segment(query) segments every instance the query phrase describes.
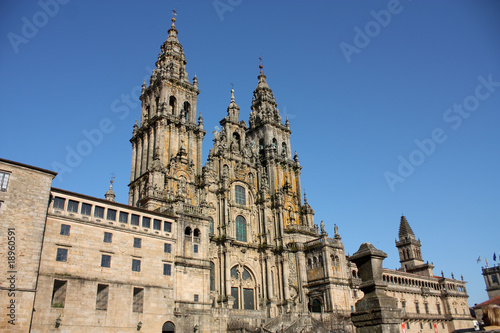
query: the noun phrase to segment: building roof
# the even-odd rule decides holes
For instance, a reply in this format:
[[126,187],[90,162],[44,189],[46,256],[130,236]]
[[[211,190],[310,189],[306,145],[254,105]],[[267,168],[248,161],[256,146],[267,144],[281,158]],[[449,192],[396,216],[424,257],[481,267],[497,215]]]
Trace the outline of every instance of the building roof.
[[45,173],[51,174],[54,176],[58,175],[57,174],[57,172],[50,170],[45,169],[22,163],[14,161],[1,158],[0,157],[0,162],[5,162],[3,163],[11,164],[22,167],[31,169]]
[[484,302],[476,305],[475,304],[474,308],[481,308],[487,305],[492,305],[490,304],[496,305],[500,305],[500,295],[499,295]]

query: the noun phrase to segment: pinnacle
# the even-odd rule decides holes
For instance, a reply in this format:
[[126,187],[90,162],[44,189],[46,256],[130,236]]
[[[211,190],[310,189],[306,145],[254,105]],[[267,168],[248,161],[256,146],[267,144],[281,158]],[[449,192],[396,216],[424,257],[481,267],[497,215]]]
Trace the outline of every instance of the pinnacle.
[[415,236],[405,216],[403,215],[401,218],[399,232],[399,238],[402,239],[409,236],[412,238],[415,238]]

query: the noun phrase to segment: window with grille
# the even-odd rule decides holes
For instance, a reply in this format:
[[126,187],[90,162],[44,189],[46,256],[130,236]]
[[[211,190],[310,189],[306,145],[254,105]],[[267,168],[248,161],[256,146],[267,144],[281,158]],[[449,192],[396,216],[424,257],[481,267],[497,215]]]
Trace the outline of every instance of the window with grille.
[[136,272],[140,272],[141,268],[141,261],[136,259],[132,259],[132,271]]
[[163,275],[165,275],[170,276],[171,274],[171,264],[164,264],[163,267]]
[[142,246],[142,239],[140,238],[134,238],[134,248],[141,248]]
[[164,231],[167,232],[171,232],[172,228],[172,223],[170,222],[164,221]]
[[104,208],[99,206],[95,206],[94,209],[94,217],[99,218],[103,218],[104,214]]
[[62,224],[61,223],[60,235],[62,235],[69,236],[70,234],[70,227],[71,229],[70,225]]
[[131,225],[139,226],[139,216],[134,214],[132,214],[131,217]]
[[69,200],[68,204],[68,208],[66,209],[70,212],[73,212],[77,213],[78,211],[79,202],[71,200]]
[[56,257],[56,261],[64,262],[68,261],[67,260],[68,249],[60,248],[58,248],[57,251]]
[[108,268],[110,267],[111,257],[110,255],[104,255],[104,253],[101,257],[101,267],[105,267]]
[[107,209],[107,220],[115,221],[116,219],[116,212],[118,211],[111,209]]
[[82,215],[86,215],[90,216],[91,212],[91,207],[92,207],[91,205],[86,203],[82,203],[81,209],[81,213]]
[[5,192],[7,190],[8,182],[10,175],[10,173],[4,172],[0,172],[0,190]]
[[235,200],[237,204],[246,205],[246,199],[245,192],[245,188],[241,186],[237,185],[235,187]]
[[153,221],[153,229],[156,230],[161,230],[161,220],[155,219]]
[[241,216],[237,216],[236,219],[236,239],[239,241],[245,242],[247,241],[247,237],[246,222],[245,218]]
[[106,232],[104,232],[104,237],[103,242],[108,243],[112,243],[112,233]]
[[122,223],[128,223],[128,216],[129,214],[125,212],[120,212],[119,215],[119,222]]
[[53,208],[55,209],[59,209],[64,210],[65,203],[65,199],[64,198],[56,197],[54,199]]

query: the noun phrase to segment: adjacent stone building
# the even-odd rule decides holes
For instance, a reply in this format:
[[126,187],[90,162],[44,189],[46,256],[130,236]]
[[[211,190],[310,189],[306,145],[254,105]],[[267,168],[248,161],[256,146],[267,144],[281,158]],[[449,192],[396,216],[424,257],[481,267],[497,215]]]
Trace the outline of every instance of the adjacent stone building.
[[[328,237],[324,223],[316,224],[313,210],[302,193],[298,154],[292,152],[290,123],[281,119],[274,94],[268,84],[261,64],[248,123],[239,119],[239,109],[232,90],[226,116],[220,120],[221,129],[214,133],[214,143],[203,166],[202,160],[203,120],[197,109],[198,82],[196,75],[190,82],[186,69],[186,58],[173,20],[149,83],[142,86],[140,123],[134,125],[132,139],[132,163],[128,205],[116,203],[112,186],[101,199],[50,187],[54,173],[6,161],[0,172],[10,175],[9,188],[0,194],[0,216],[24,236],[22,246],[30,247],[29,254],[34,260],[25,262],[24,282],[31,281],[22,291],[32,298],[18,315],[35,332],[48,332],[62,329],[66,332],[209,332],[244,331],[324,332],[335,329],[347,332],[354,330],[350,317],[356,302],[362,298],[356,265],[347,259],[337,226],[332,237]],[[433,265],[423,262],[420,245],[406,219],[402,217],[397,245],[402,265],[401,270],[383,270],[383,279],[388,285],[388,294],[398,300],[407,332],[434,332],[434,324],[441,333],[472,326],[471,318],[463,310],[468,308],[464,281],[433,276]],[[2,304],[6,304],[8,287],[2,275]],[[22,206],[24,210],[8,210],[9,205]],[[0,327],[19,328],[8,325],[3,316]],[[25,213],[26,223],[16,217]]]

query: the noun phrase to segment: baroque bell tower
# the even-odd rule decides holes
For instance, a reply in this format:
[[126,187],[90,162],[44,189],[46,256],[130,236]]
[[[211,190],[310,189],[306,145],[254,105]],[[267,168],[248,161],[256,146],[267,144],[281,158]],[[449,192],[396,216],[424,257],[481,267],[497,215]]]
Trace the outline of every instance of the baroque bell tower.
[[201,174],[202,166],[202,143],[205,133],[201,114],[196,122],[197,111],[198,81],[195,74],[191,84],[186,69],[186,60],[182,46],[178,40],[174,14],[171,27],[168,31],[168,37],[161,47],[157,62],[150,79],[149,85],[143,84],[140,99],[142,103],[140,123],[135,123],[131,140],[132,146],[132,157],[131,180],[129,187],[129,204],[135,206],[151,210],[165,210],[173,203],[178,202],[194,206],[199,204],[200,194],[195,183]]

